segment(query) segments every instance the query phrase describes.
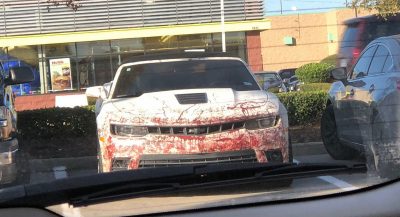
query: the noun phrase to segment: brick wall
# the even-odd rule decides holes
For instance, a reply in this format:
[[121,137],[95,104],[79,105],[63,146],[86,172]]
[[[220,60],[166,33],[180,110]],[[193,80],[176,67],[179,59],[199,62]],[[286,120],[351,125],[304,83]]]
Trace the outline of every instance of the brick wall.
[[247,47],[247,53],[248,63],[252,71],[262,71],[263,69],[263,60],[261,54],[261,45],[260,32],[258,31],[251,31],[246,33]]
[[66,93],[53,93],[49,94],[35,95],[17,96],[15,99],[15,107],[16,111],[31,110],[47,108],[51,108],[55,107],[55,100],[56,96],[67,95],[72,95],[83,94],[79,92],[68,92]]
[[[262,56],[263,68],[265,71],[272,70],[278,70],[286,68],[296,68],[304,64],[312,62],[318,62],[329,56],[337,53],[339,42],[341,40],[345,27],[342,23],[348,19],[353,18],[357,15],[353,9],[342,9],[325,13],[307,14],[299,14],[267,17],[271,20],[271,29],[260,32],[262,51],[261,49]],[[296,41],[295,45],[289,46],[284,44],[284,36],[293,37]],[[359,11],[357,16],[363,16],[374,13],[369,11]],[[329,34],[334,37],[332,41],[327,40]]]

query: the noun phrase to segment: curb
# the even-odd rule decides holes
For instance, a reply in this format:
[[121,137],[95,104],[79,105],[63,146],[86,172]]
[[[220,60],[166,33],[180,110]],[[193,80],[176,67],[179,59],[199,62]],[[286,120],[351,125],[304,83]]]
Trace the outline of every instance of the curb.
[[322,142],[310,142],[306,143],[294,143],[292,147],[293,151],[293,155],[297,156],[302,155],[315,155],[328,154]]
[[97,169],[97,157],[95,156],[89,156],[85,157],[65,158],[43,159],[33,159],[29,161],[30,167],[32,172],[52,172],[54,167],[66,167],[68,171],[69,170],[80,169],[78,170],[93,169]]
[[[65,158],[41,159],[33,159],[29,161],[31,172],[53,172],[54,168],[65,167],[69,170],[76,170],[97,169],[97,156],[87,156],[83,157]],[[308,155],[314,155],[327,154],[322,142],[310,142],[306,143],[294,143],[292,149],[293,147],[293,155],[297,156]]]

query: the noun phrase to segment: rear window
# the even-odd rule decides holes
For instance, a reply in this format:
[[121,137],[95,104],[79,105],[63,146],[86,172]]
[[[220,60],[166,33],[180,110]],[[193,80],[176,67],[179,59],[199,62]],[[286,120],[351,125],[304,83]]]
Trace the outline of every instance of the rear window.
[[255,76],[259,85],[262,86],[266,82],[273,83],[280,82],[280,80],[277,74],[273,73],[257,73],[259,74],[255,74]]
[[341,44],[341,47],[355,47],[358,39],[358,24],[353,24],[355,25],[348,25],[346,30],[345,30]]
[[124,67],[121,72],[114,91],[113,98],[131,97],[140,96],[141,94],[153,92],[173,90],[186,89],[209,88],[231,88],[237,91],[242,91],[259,90],[259,87],[251,74],[243,63],[237,60],[186,60],[184,61],[179,61],[156,63],[143,64]]
[[279,74],[282,79],[290,78],[295,75],[295,70],[297,69],[289,69],[287,70],[283,70],[279,71]]

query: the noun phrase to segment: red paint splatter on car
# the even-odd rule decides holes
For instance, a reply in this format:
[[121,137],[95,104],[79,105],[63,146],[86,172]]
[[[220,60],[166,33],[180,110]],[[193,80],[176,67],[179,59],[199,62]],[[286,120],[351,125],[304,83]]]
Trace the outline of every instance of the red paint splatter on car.
[[221,107],[199,111],[193,106],[179,112],[174,112],[177,114],[175,119],[171,116],[165,116],[165,114],[174,113],[173,108],[162,108],[165,110],[163,114],[158,114],[152,117],[141,116],[130,112],[129,115],[115,114],[110,114],[106,115],[109,121],[106,121],[103,126],[99,126],[98,134],[108,139],[99,145],[103,154],[103,171],[107,172],[111,170],[111,163],[113,158],[118,157],[130,158],[129,169],[135,169],[140,167],[140,160],[141,156],[149,154],[191,154],[214,153],[245,150],[254,150],[258,162],[268,162],[264,152],[270,149],[280,149],[283,155],[284,161],[288,162],[288,127],[283,125],[283,121],[279,121],[277,126],[269,128],[254,130],[248,130],[243,128],[231,129],[221,132],[219,131],[205,135],[163,134],[149,134],[139,137],[125,137],[113,135],[109,132],[110,123],[115,123],[135,126],[170,127],[195,127],[215,125],[226,123],[240,122],[253,119],[277,114],[277,108],[271,103],[267,101],[261,102],[244,102],[231,106]]

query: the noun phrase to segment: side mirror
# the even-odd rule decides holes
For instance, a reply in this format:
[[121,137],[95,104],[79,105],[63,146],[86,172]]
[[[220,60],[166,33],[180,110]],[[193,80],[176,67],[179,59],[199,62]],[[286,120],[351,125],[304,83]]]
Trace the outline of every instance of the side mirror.
[[93,86],[95,87],[90,87],[86,89],[85,95],[88,97],[99,98],[101,97],[102,93],[101,94],[103,86]]
[[340,67],[341,68],[336,68],[331,71],[331,77],[336,80],[343,81],[347,81],[347,73],[346,68]]
[[34,81],[34,75],[32,69],[28,67],[22,66],[20,67],[11,68],[9,69],[10,75],[9,73],[9,78],[5,81],[6,85],[14,85],[18,84],[27,83]]
[[103,85],[104,97],[103,96],[101,97],[106,98],[110,92],[111,91],[112,81],[107,83],[106,83]]

